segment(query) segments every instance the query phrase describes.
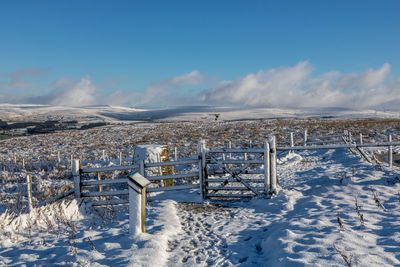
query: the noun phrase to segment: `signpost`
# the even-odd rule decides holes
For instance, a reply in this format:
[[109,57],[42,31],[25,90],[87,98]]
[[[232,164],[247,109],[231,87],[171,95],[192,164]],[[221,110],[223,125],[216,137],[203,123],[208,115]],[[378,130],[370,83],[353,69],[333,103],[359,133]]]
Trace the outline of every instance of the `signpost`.
[[139,173],[135,173],[128,176],[129,198],[129,224],[130,234],[135,235],[145,231],[145,217],[146,195],[146,188],[151,182],[140,174]]

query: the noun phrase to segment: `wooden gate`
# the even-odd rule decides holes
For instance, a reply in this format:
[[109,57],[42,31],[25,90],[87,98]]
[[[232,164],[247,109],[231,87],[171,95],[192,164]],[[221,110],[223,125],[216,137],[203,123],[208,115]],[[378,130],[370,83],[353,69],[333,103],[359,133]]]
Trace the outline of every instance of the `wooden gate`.
[[274,140],[269,143],[265,142],[263,148],[233,148],[207,149],[204,141],[200,141],[198,149],[202,159],[201,187],[203,198],[241,198],[252,197],[274,193],[277,185],[276,176],[276,146]]

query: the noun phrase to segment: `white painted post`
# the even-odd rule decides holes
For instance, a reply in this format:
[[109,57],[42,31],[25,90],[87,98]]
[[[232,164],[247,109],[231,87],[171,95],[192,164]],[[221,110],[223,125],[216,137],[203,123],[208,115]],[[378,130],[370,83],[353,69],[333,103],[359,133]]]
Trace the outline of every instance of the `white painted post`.
[[104,162],[106,160],[105,151],[103,148],[102,153],[102,158]]
[[348,138],[350,145],[352,142],[352,135],[350,131],[348,133]]
[[205,177],[203,175],[203,166],[202,153],[204,140],[199,140],[198,143],[197,148],[197,152],[199,160],[199,179],[200,189],[200,193],[203,199],[205,198],[203,187],[204,187],[204,181]]
[[307,133],[307,129],[304,130],[304,135],[303,139],[304,141],[303,145],[306,146],[307,144],[307,136],[308,138]]
[[72,166],[73,166],[72,175],[73,173],[74,183],[74,196],[76,199],[80,199],[81,197],[81,182],[80,175],[81,165],[81,161],[79,160],[74,160]]
[[175,147],[174,150],[174,160],[177,161],[178,160],[178,156],[177,147]]
[[265,194],[269,193],[270,185],[270,147],[268,142],[264,142],[264,192]]
[[277,163],[276,144],[276,137],[274,136],[272,136],[267,139],[269,139],[270,149],[270,166],[271,184],[271,188],[270,193],[276,193],[277,189],[278,180],[277,177]]
[[17,156],[15,154],[14,159],[14,165],[17,166]]
[[25,169],[25,159],[23,157],[22,162],[22,168]]
[[141,223],[142,225],[141,218],[141,195],[134,190],[131,186],[127,186],[129,187],[129,230],[131,235],[136,235],[140,233],[141,233]]
[[362,133],[359,134],[360,144],[363,144],[363,137]]
[[[232,144],[230,140],[228,143],[228,148],[232,148]],[[229,159],[233,158],[232,157],[232,155],[230,152],[229,154]]]
[[[393,164],[393,149],[391,145],[388,148],[388,158],[389,168],[392,168]],[[392,142],[392,135],[389,135],[388,138],[388,142]]]
[[33,204],[32,189],[32,179],[31,175],[28,175],[26,176],[27,180],[27,188],[28,196],[29,208],[31,212],[33,208]]
[[119,155],[119,161],[120,161],[119,165],[122,165],[123,158],[122,157],[122,152],[120,152]]
[[203,184],[203,188],[202,186],[203,192],[202,191],[203,197],[204,200],[207,196],[206,195],[207,191],[206,187],[208,186],[208,182],[206,182],[206,179],[208,179],[207,167],[206,158],[206,144],[205,140],[202,140],[201,149],[202,155],[201,160],[202,158],[202,170]]
[[58,159],[58,162],[60,165],[61,161],[61,157],[60,152],[59,150],[57,155]]
[[[294,136],[293,132],[290,132],[290,147],[293,147],[294,145]],[[291,153],[295,152],[293,151],[295,150],[290,150]]]
[[[98,172],[98,181],[101,181],[102,179],[102,177],[101,172]],[[99,184],[99,192],[103,192],[103,184]]]

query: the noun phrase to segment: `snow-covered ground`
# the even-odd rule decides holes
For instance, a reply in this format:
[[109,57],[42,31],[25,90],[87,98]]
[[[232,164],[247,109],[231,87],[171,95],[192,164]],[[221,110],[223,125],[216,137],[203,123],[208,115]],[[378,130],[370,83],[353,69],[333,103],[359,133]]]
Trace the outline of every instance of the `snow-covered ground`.
[[26,121],[65,120],[96,121],[100,120],[112,123],[127,121],[209,121],[215,120],[215,114],[219,114],[218,120],[223,121],[230,120],[284,118],[319,117],[350,118],[375,118],[400,119],[400,114],[399,110],[374,110],[370,109],[364,110],[356,110],[335,108],[317,109],[311,109],[259,108],[229,107],[201,106],[190,106],[150,109],[139,109],[130,107],[112,106],[91,106],[73,107],[44,105],[22,104],[0,104],[0,120],[7,121]]
[[147,232],[133,237],[128,232],[127,207],[90,208],[74,200],[55,203],[19,215],[4,213],[0,216],[0,265],[15,266],[27,265],[124,266],[346,266],[346,260],[353,266],[400,266],[400,177],[398,168],[391,170],[372,165],[346,150],[325,150],[280,155],[278,166],[278,176],[281,187],[277,195],[270,198],[256,198],[249,200],[202,202],[197,190],[163,193],[153,196],[147,206]]

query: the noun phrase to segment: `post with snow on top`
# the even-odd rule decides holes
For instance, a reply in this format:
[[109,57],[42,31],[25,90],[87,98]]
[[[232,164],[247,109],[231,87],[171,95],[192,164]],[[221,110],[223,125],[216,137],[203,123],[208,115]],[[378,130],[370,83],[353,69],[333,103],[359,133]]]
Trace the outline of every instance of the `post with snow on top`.
[[206,145],[205,140],[199,140],[197,148],[197,152],[199,157],[199,177],[200,191],[203,199],[207,198],[206,197],[206,187],[207,183],[204,181],[207,179],[207,175],[206,156]]
[[270,175],[271,179],[270,186],[271,187],[270,192],[272,194],[276,193],[277,191],[278,180],[277,175],[277,157],[276,142],[276,138],[275,136],[271,136],[267,138],[270,146]]
[[32,177],[31,175],[27,175],[26,177],[27,181],[27,188],[28,196],[29,208],[31,212],[33,208],[33,204],[32,189]]
[[72,164],[73,169],[72,172],[74,180],[74,195],[75,199],[80,199],[81,197],[81,179],[80,175],[81,167],[81,161],[79,160],[74,160]]
[[129,206],[129,230],[130,234],[135,236],[140,233],[144,233],[145,231],[146,204],[146,188],[151,182],[139,173],[136,173],[128,176]]
[[[388,148],[388,160],[389,168],[392,168],[393,164],[393,149],[391,145],[389,145]],[[388,138],[388,142],[391,143],[392,141],[392,135],[389,135]]]
[[[293,147],[294,145],[294,136],[293,132],[290,132],[290,147]],[[293,153],[294,151],[295,150],[290,150],[290,153]]]
[[270,189],[271,180],[270,173],[270,146],[268,142],[264,142],[264,182],[264,192],[265,194],[269,193]]

